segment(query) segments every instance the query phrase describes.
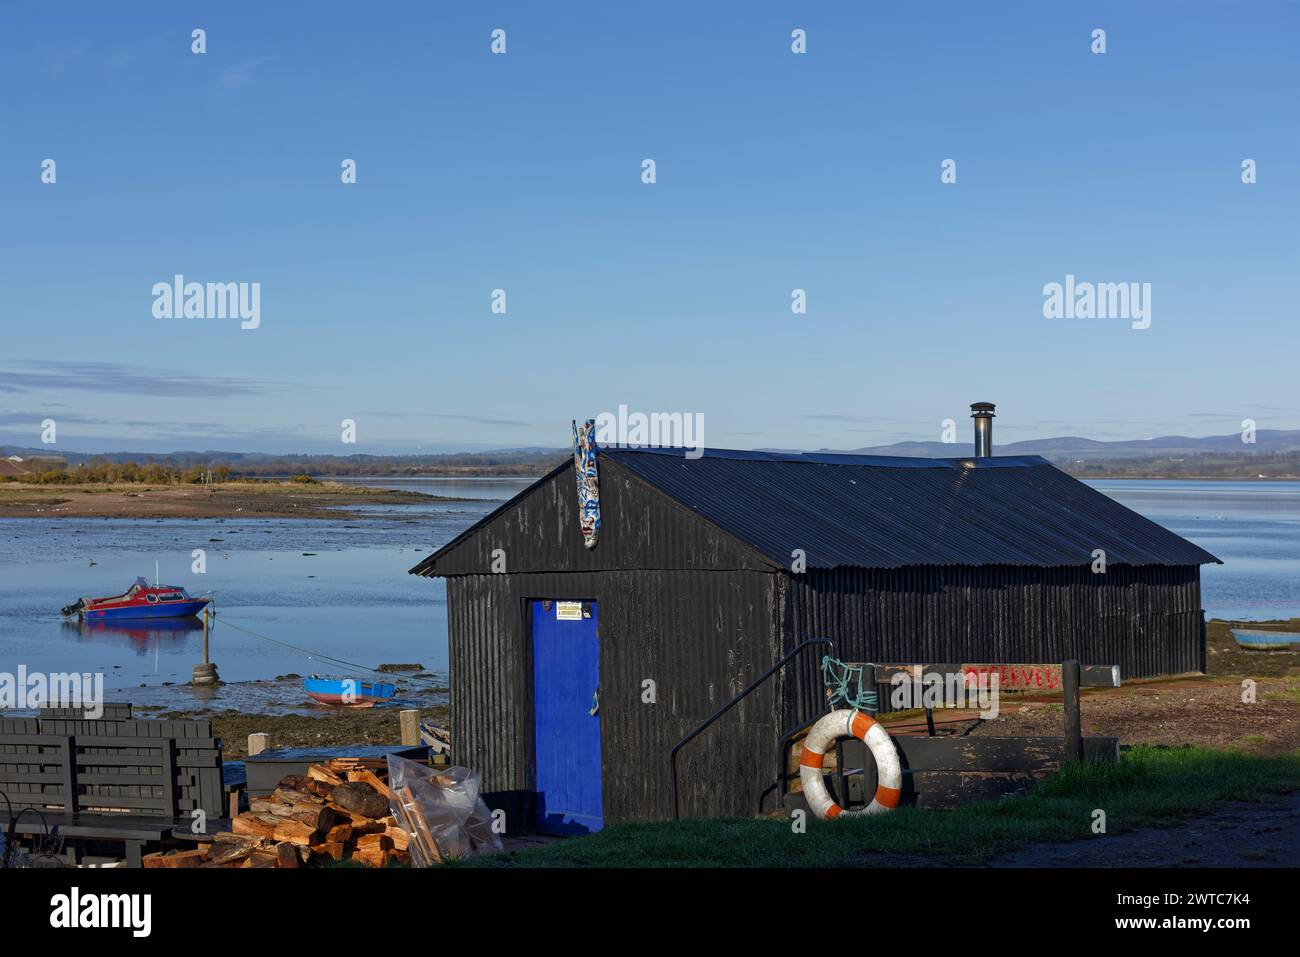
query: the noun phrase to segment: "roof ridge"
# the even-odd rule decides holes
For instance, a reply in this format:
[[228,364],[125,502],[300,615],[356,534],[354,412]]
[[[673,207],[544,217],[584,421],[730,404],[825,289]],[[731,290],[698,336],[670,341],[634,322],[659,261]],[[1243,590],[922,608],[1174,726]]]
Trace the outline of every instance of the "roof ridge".
[[1036,455],[980,457],[966,456],[939,458],[912,456],[891,456],[833,452],[780,452],[710,448],[698,450],[675,447],[635,446],[616,445],[600,447],[599,452],[617,457],[627,455],[651,455],[684,457],[693,461],[709,457],[732,460],[782,462],[797,464],[831,465],[884,468],[1025,468],[1052,465],[1046,458]]

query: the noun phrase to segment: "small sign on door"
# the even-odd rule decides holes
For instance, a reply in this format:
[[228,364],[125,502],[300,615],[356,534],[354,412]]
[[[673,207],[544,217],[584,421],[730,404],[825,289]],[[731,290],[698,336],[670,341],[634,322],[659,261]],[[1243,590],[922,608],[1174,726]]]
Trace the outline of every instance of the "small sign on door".
[[582,602],[578,601],[557,601],[555,604],[557,620],[583,620]]

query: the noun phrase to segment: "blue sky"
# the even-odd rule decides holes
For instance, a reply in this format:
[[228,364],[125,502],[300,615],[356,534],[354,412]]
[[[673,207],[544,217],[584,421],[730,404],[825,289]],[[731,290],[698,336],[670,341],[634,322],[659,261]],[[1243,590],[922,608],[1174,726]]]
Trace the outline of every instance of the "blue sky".
[[[708,445],[857,448],[905,439],[932,439],[973,400],[997,401],[1003,441],[1073,433],[1103,439],[1234,433],[1248,416],[1262,428],[1300,428],[1300,241],[1300,5],[1293,3],[827,3],[482,4],[68,3],[6,3],[0,13],[0,282],[5,292],[0,357],[0,442],[37,446],[41,419],[54,418],[65,449],[233,448],[269,451],[383,452],[567,443],[569,420],[616,409],[703,413]],[[261,324],[153,318],[151,287],[179,273],[196,282],[261,282]],[[1151,282],[1152,323],[1044,319],[1042,287],[1069,274],[1095,282]],[[358,421],[358,444],[339,444],[341,419]],[[489,312],[492,289],[507,290],[507,315]],[[792,289],[807,290],[808,314],[790,313]],[[807,30],[808,53],[790,53],[792,29]],[[358,183],[339,182],[344,158],[357,160]],[[489,51],[492,29],[506,29],[506,55]],[[194,28],[207,30],[207,54],[190,53]],[[1258,162],[1258,183],[1241,184],[1244,158]],[[956,160],[957,184],[940,183],[940,163]],[[43,159],[57,160],[57,184],[41,183]],[[1107,53],[1090,52],[1092,29],[1106,30]],[[657,183],[641,183],[642,159],[656,160]]]

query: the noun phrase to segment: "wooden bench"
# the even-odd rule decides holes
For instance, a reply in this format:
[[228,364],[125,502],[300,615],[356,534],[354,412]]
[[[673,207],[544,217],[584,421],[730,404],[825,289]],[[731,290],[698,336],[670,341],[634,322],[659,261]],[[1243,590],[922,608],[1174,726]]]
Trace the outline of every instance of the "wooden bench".
[[[18,817],[15,834],[34,837],[52,832],[65,841],[69,861],[80,862],[89,843],[123,843],[128,864],[138,867],[145,845],[169,842],[182,833],[190,836],[212,835],[228,826],[219,739],[213,739],[209,720],[169,721],[131,719],[129,705],[105,705],[102,716],[92,721],[77,709],[42,709],[38,718],[0,718],[0,786],[14,812],[31,809]],[[193,830],[197,821],[205,825],[198,833]]]

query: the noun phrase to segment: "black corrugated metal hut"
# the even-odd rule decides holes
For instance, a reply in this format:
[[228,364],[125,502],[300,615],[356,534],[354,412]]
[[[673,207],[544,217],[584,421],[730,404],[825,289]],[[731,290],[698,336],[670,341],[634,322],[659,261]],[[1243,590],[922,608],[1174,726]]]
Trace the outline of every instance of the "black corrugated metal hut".
[[[490,803],[513,808],[512,831],[525,819],[561,830],[670,816],[668,757],[672,746],[801,640],[829,636],[841,660],[882,662],[1056,662],[1075,657],[1087,664],[1118,664],[1126,678],[1203,671],[1205,654],[1199,566],[1214,556],[1035,457],[932,459],[710,450],[695,460],[676,450],[609,449],[599,452],[602,527],[594,550],[582,544],[573,463],[560,466],[420,563],[412,573],[447,579],[452,720],[456,760],[481,771]],[[755,814],[774,783],[778,740],[825,709],[816,649],[778,674],[682,751],[681,810],[688,815]],[[1092,572],[1096,548],[1105,551],[1106,573]],[[807,570],[793,572],[798,551]]]

